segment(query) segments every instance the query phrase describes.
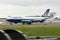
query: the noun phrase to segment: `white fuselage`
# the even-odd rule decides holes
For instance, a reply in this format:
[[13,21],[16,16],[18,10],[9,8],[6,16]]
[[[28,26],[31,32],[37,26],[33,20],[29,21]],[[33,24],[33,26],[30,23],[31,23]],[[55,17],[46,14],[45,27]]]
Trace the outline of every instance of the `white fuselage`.
[[40,20],[44,20],[48,18],[49,17],[9,17],[6,19],[15,19],[24,20],[28,20],[26,21],[31,20],[36,21]]

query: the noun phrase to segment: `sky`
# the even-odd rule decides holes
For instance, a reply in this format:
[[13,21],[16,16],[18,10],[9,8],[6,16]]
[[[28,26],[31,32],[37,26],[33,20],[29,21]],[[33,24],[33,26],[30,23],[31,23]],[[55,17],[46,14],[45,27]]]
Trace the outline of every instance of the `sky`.
[[0,17],[4,17],[13,16],[19,16],[17,17],[22,16],[29,16],[40,15],[40,16],[48,9],[50,9],[50,12],[56,12],[56,16],[60,16],[60,0],[0,0]]

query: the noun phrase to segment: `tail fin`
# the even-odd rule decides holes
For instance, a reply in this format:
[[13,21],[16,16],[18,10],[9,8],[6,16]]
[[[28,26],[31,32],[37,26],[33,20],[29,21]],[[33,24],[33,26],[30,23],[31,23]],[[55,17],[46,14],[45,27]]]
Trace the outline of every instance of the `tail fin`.
[[48,17],[48,16],[50,9],[45,10],[47,11],[41,16],[44,17]]

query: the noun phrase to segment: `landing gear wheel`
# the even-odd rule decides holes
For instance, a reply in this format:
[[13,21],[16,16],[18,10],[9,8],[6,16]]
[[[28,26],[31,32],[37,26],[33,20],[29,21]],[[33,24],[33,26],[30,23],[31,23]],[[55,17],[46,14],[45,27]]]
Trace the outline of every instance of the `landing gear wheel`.
[[30,24],[31,26],[31,22],[28,22],[27,25]]
[[13,25],[12,21],[11,23],[10,21],[10,25]]
[[25,25],[25,22],[23,22],[23,25]]

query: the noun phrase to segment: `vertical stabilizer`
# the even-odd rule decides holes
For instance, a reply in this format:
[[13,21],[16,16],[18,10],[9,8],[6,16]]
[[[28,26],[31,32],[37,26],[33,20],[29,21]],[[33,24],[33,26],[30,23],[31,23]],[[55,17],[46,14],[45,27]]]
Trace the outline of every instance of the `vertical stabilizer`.
[[45,10],[47,11],[41,16],[44,17],[48,17],[48,16],[50,9]]

